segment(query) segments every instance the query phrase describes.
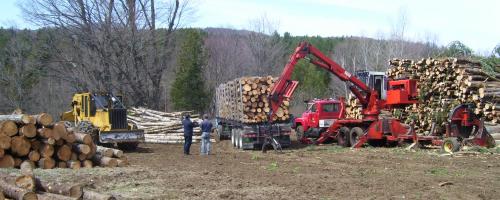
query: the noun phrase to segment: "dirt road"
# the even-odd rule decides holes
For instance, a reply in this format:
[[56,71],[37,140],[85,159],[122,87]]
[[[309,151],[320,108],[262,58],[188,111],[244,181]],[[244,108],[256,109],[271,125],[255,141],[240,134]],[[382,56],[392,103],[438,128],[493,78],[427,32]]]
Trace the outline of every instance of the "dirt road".
[[142,145],[139,152],[127,153],[131,166],[124,168],[105,168],[83,169],[76,172],[63,169],[35,171],[41,176],[51,179],[61,179],[89,183],[86,187],[105,193],[111,193],[122,199],[500,199],[500,154],[490,154],[451,156],[440,156],[432,150],[421,150],[413,152],[398,148],[367,148],[356,150],[329,145],[306,147],[288,150],[283,154],[268,153],[264,154],[257,151],[241,151],[232,149],[228,140],[214,145],[214,155],[198,156],[198,144],[194,144],[191,157],[182,155],[182,145],[168,145],[148,144]]

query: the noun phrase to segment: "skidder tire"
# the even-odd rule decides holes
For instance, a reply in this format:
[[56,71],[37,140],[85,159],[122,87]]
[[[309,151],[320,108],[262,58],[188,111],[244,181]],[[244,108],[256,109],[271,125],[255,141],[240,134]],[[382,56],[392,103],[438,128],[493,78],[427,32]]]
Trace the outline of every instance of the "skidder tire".
[[124,143],[117,143],[118,148],[124,150],[128,151],[135,150],[136,150],[139,144],[138,142],[126,142]]
[[341,146],[345,147],[349,147],[350,145],[348,138],[350,131],[351,130],[347,127],[341,127],[339,130],[339,131],[336,138],[337,140],[338,145]]
[[460,150],[461,145],[457,138],[455,137],[447,137],[449,138],[445,138],[442,145],[442,148],[441,148],[443,152],[451,153],[456,152]]
[[363,129],[362,129],[359,127],[355,127],[351,129],[349,133],[349,143],[351,146],[352,148],[358,141],[360,136],[361,137],[364,133]]

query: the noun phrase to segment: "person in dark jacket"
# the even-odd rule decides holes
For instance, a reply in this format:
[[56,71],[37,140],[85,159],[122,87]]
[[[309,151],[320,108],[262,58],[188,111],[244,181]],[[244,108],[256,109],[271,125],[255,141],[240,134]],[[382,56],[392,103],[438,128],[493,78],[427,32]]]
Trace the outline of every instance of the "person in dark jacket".
[[208,117],[209,116],[205,114],[203,117],[203,121],[202,121],[200,126],[201,126],[202,135],[201,136],[202,141],[201,142],[201,155],[208,155],[210,152],[210,134],[212,130],[213,125],[212,124],[209,120]]
[[184,140],[185,138],[184,147],[184,154],[186,155],[190,155],[190,147],[192,143],[193,129],[195,125],[191,120],[190,117],[189,113],[188,116],[187,114],[182,122],[184,131]]

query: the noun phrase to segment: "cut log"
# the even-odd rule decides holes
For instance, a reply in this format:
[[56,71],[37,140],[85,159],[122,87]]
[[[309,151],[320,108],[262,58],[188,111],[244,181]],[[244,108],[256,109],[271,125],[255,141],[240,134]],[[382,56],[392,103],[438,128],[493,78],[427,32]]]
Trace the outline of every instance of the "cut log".
[[83,144],[73,144],[73,147],[74,151],[78,152],[79,153],[87,155],[88,154],[91,152],[91,147],[90,149],[89,145]]
[[37,130],[34,124],[28,124],[21,126],[19,129],[19,135],[23,136],[27,138],[32,138],[36,136],[37,134]]
[[31,146],[31,142],[24,137],[22,136],[16,136],[12,138],[11,145],[11,153],[12,151],[13,155],[20,156],[25,156],[29,154]]
[[64,196],[65,195],[60,195],[51,193],[43,192],[37,192],[37,194],[38,200],[78,200],[79,198]]
[[35,180],[33,176],[22,175],[17,177],[16,176],[15,185],[18,187],[25,189],[29,191],[35,191]]
[[57,165],[57,168],[68,168],[68,166],[66,162],[67,161],[58,161],[56,165]]
[[0,158],[2,158],[5,154],[5,150],[1,148],[0,149]]
[[23,189],[10,184],[5,181],[1,179],[0,180],[0,187],[2,191],[3,189],[4,195],[8,197],[20,200],[37,200],[37,196],[34,192]]
[[48,128],[40,128],[38,129],[37,130],[37,135],[43,138],[50,138],[54,139],[53,132],[53,130]]
[[7,154],[4,155],[4,156],[0,158],[0,168],[13,168],[15,166],[15,162],[13,157],[11,155]]
[[120,167],[125,167],[129,165],[128,160],[124,159],[117,159],[117,166]]
[[43,169],[50,169],[54,168],[56,164],[55,160],[49,157],[43,157],[45,158],[41,158],[38,162],[38,166]]
[[63,145],[58,147],[57,154],[56,154],[58,159],[62,161],[66,161],[70,160],[72,152],[71,149],[71,147],[67,145]]
[[115,198],[111,195],[98,193],[93,191],[88,190],[84,190],[83,193],[83,200],[114,200]]
[[3,149],[10,149],[11,147],[11,137],[6,135],[0,134],[0,148]]
[[20,166],[20,171],[22,175],[34,177],[33,170],[35,167],[34,161],[26,160],[22,162]]
[[89,134],[84,133],[74,132],[75,138],[76,136],[76,141],[83,144],[89,145],[93,143],[92,138]]
[[74,143],[76,140],[76,138],[75,134],[71,133],[69,133],[64,137],[62,138],[68,143]]
[[81,166],[85,168],[92,168],[93,166],[93,162],[90,160],[83,160],[85,161],[81,161]]
[[118,163],[116,159],[108,157],[105,157],[98,154],[97,154],[93,156],[93,162],[102,167],[117,167]]
[[68,133],[65,126],[64,122],[58,122],[53,125],[53,130],[55,134],[54,135],[54,139],[59,140],[61,138],[65,138]]
[[97,153],[99,153],[103,156],[108,157],[113,157],[113,149],[100,146],[97,146]]
[[35,150],[32,150],[28,155],[29,160],[34,161],[32,162],[37,162],[40,158],[41,157],[39,152]]
[[42,144],[42,145],[39,150],[39,154],[40,152],[41,157],[46,158],[47,158],[51,157],[54,153],[54,147],[52,145],[48,144]]
[[15,122],[13,121],[1,121],[0,124],[0,135],[5,134],[3,135],[9,136],[13,136],[17,134],[18,132],[18,128]]
[[66,162],[68,168],[75,169],[79,169],[81,168],[81,164],[80,161],[77,161],[71,160]]
[[71,197],[78,198],[82,197],[83,193],[83,191],[81,185],[77,184],[67,183],[51,182],[39,179],[36,179],[36,186],[39,191],[52,193]]
[[34,116],[34,117],[36,121],[36,123],[43,126],[47,126],[53,123],[53,119],[51,115],[46,113],[42,113],[40,114]]
[[20,124],[35,124],[36,121],[34,117],[30,115],[22,114],[14,114],[10,115],[0,115],[0,121],[13,121]]

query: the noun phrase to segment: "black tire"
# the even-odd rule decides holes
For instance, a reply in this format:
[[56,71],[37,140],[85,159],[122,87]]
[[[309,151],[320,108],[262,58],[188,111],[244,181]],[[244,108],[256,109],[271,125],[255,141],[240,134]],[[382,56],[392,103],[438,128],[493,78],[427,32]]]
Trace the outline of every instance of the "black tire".
[[362,129],[359,127],[355,127],[351,129],[349,133],[349,142],[352,148],[359,141],[359,137],[361,137],[364,133],[363,129]]
[[443,152],[451,153],[456,152],[460,150],[461,144],[458,140],[458,138],[454,137],[447,137],[449,138],[445,138],[442,145],[442,148],[441,148]]
[[125,143],[118,143],[117,145],[119,149],[128,151],[135,150],[136,150],[139,144],[138,142],[127,142]]
[[336,137],[338,145],[341,146],[346,147],[350,147],[350,144],[348,138],[350,131],[351,130],[347,127],[341,127],[338,132],[337,137]]
[[304,130],[303,126],[299,125],[298,124],[295,130],[296,136],[297,141],[301,141],[302,137],[304,137]]
[[232,129],[231,132],[231,143],[233,147],[236,147],[236,134],[235,133],[236,129]]

